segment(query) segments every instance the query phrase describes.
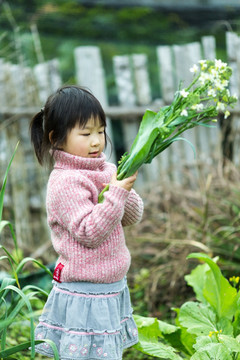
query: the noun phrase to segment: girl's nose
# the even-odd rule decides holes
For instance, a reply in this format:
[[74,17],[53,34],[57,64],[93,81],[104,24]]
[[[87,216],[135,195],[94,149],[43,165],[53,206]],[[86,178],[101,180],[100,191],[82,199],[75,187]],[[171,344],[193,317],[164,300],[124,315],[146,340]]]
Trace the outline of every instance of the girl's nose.
[[96,135],[97,136],[93,136],[92,141],[92,145],[95,146],[99,145],[100,141],[98,136]]

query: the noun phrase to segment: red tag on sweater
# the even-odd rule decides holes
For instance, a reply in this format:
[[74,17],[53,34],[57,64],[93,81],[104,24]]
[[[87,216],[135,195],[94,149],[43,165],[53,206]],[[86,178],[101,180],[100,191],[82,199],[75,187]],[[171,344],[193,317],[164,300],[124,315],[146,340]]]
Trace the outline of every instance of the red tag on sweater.
[[61,283],[60,278],[62,270],[64,267],[65,266],[61,263],[59,263],[55,269],[53,275],[53,279],[58,282]]

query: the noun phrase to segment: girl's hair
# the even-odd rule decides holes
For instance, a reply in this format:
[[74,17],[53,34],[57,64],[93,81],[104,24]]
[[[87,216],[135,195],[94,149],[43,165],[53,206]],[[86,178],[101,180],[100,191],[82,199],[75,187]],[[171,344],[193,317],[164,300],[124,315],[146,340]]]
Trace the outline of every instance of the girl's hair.
[[[30,127],[31,138],[38,161],[42,165],[45,159],[49,157],[49,153],[50,149],[56,149],[63,144],[69,131],[71,131],[78,123],[80,127],[84,127],[90,118],[99,119],[102,126],[106,127],[106,117],[103,109],[100,103],[91,92],[81,87],[74,85],[68,85],[60,88],[53,94],[49,96],[43,109],[34,116],[31,122]],[[105,132],[105,140],[107,138]]]

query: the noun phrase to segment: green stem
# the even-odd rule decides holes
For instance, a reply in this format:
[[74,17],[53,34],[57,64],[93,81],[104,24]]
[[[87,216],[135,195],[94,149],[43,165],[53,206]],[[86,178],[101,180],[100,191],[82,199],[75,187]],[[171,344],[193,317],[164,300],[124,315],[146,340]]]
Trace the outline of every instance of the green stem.
[[104,201],[104,197],[103,194],[107,191],[109,190],[109,185],[107,185],[101,192],[98,197],[98,203],[102,203]]

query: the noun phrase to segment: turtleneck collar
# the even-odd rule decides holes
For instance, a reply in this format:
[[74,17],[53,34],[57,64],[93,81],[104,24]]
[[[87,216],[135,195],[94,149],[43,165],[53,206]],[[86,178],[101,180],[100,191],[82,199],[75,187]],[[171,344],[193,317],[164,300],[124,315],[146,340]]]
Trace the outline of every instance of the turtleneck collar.
[[105,162],[106,158],[106,154],[102,153],[99,158],[86,158],[70,154],[66,152],[60,150],[56,150],[53,152],[53,156],[55,163],[54,168],[57,169],[57,168],[66,169],[77,169],[94,170],[101,169],[101,168]]

